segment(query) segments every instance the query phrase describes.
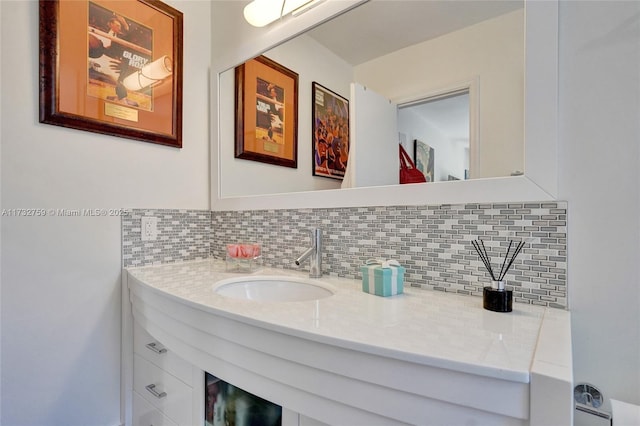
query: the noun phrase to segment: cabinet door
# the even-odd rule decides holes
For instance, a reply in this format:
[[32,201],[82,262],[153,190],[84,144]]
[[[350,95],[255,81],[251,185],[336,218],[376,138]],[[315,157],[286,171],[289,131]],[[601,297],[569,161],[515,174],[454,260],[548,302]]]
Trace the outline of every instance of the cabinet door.
[[163,370],[177,377],[191,386],[192,374],[192,366],[186,361],[178,356],[173,352],[165,348],[160,342],[155,339],[136,322],[134,322],[134,352],[157,366]]
[[352,83],[351,87],[350,120],[350,132],[352,139],[349,155],[349,161],[355,164],[354,172],[348,169],[351,179],[352,186],[362,187],[399,184],[399,160],[398,145],[399,141],[397,125],[397,106],[384,97],[357,83]]
[[165,416],[136,392],[133,392],[133,426],[178,426],[177,424]]
[[300,415],[298,413],[288,409],[284,407],[282,407],[282,426],[299,426],[299,419]]
[[141,395],[152,405],[168,417],[174,421],[181,425],[192,425],[192,388],[174,376],[162,370],[158,367],[136,354],[134,354],[134,391]]

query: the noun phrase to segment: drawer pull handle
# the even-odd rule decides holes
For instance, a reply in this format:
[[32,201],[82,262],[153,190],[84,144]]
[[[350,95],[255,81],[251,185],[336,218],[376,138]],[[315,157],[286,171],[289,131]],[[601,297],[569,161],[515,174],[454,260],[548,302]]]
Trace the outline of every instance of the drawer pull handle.
[[162,347],[159,348],[155,342],[154,342],[146,344],[146,347],[157,354],[162,354],[167,352],[166,348],[162,348]]
[[161,399],[167,396],[166,392],[159,392],[155,389],[156,387],[156,385],[155,384],[150,384],[144,387],[154,396],[159,399]]

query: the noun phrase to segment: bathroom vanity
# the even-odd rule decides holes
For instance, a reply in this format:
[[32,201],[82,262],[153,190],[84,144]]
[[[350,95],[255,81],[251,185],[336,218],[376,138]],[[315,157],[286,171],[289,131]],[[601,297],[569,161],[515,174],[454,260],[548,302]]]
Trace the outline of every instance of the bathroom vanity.
[[[204,379],[198,383],[205,370],[238,387],[283,407],[283,424],[381,425],[400,424],[432,425],[451,424],[531,425],[571,424],[573,408],[570,315],[568,311],[515,303],[512,313],[497,313],[482,309],[482,298],[409,288],[401,295],[385,298],[363,293],[360,281],[326,276],[310,281],[334,294],[325,297],[296,301],[258,301],[226,296],[216,292],[222,282],[246,276],[225,272],[224,261],[208,260],[127,269],[125,276],[135,324],[193,368],[192,399],[181,402],[193,411],[192,424],[204,424],[202,412]],[[279,276],[283,279],[311,279],[303,272],[264,268],[245,277]],[[163,383],[156,383],[155,391],[162,392]]]
[[[404,424],[429,425],[572,425],[573,397],[570,316],[568,311],[516,303],[511,313],[497,313],[482,309],[482,298],[409,288],[402,295],[385,298],[362,293],[360,281],[324,276],[316,281],[333,292],[330,297],[301,301],[253,301],[224,296],[215,291],[220,281],[241,276],[225,272],[223,262],[210,260],[127,269],[124,274],[125,307],[124,336],[125,406],[133,393],[133,348],[127,348],[134,322],[193,369],[191,401],[193,424],[203,425],[204,371],[249,392],[283,407],[283,424],[379,425]],[[294,18],[285,18],[266,28],[248,28],[242,17],[241,2],[214,2],[211,33],[213,45],[211,91],[212,144],[211,155],[211,209],[218,212],[259,210],[455,204],[544,200],[554,201],[557,197],[558,1],[524,2],[524,117],[523,142],[525,170],[522,176],[425,184],[288,192],[270,181],[267,188],[277,191],[246,196],[225,190],[229,182],[238,181],[221,166],[238,162],[225,150],[234,147],[232,130],[226,135],[222,123],[233,122],[232,96],[225,104],[225,89],[234,85],[224,75],[244,62],[366,2],[361,0],[326,2]],[[264,268],[253,275],[306,277],[305,273]],[[396,102],[409,95],[407,87],[381,94]],[[421,74],[419,92],[430,92],[429,80]],[[288,182],[310,175],[301,167],[295,179],[287,173]],[[299,70],[306,80],[326,81]],[[253,170],[250,175],[271,176],[270,171]],[[402,76],[390,76],[384,80],[406,82]],[[486,76],[479,75],[486,95]],[[311,144],[300,142],[301,149],[310,149]],[[301,160],[312,156],[301,151]],[[478,73],[469,71],[475,82]],[[423,69],[418,65],[404,69]]]

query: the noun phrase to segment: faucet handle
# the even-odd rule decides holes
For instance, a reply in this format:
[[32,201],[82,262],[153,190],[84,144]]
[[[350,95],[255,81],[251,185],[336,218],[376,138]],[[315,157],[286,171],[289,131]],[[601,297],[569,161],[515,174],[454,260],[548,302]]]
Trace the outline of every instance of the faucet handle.
[[295,264],[299,266],[302,262],[308,258],[310,259],[310,277],[314,278],[318,278],[322,276],[322,228],[315,228],[310,230],[311,237],[311,244],[303,254],[295,260]]

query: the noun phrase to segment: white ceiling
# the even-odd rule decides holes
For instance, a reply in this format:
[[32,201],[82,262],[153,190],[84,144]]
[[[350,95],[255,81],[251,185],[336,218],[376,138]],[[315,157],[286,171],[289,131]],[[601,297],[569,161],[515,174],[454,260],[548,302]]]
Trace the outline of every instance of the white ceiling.
[[372,0],[311,30],[308,34],[343,59],[352,65],[357,65],[397,50],[480,22],[524,7],[524,0]]

